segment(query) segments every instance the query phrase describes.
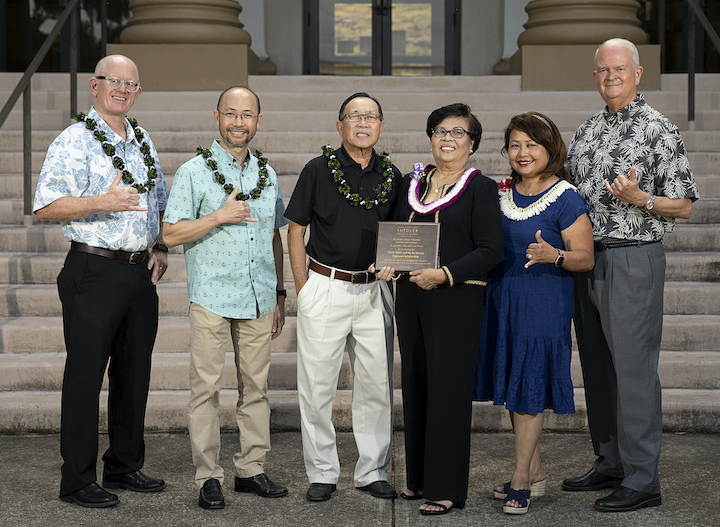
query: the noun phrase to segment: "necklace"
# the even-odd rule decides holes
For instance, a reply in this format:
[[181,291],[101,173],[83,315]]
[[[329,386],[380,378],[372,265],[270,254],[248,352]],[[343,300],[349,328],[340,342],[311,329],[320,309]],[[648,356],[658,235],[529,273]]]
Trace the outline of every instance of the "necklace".
[[115,146],[109,143],[104,132],[97,129],[97,122],[81,112],[75,116],[76,122],[84,122],[86,127],[102,145],[102,149],[105,154],[112,159],[112,165],[121,172],[122,176],[121,178],[124,184],[133,186],[140,194],[148,192],[155,187],[155,180],[158,176],[155,166],[155,160],[151,154],[151,149],[145,140],[143,132],[138,125],[137,120],[130,118],[127,119],[133,130],[136,139],[140,144],[140,151],[143,155],[144,159],[144,163],[148,168],[148,181],[143,184],[135,183],[133,175],[125,168],[125,163],[120,157],[115,155],[116,150]]
[[430,164],[426,168],[420,163],[415,163],[415,171],[410,174],[411,178],[410,184],[408,190],[408,201],[411,208],[417,213],[421,215],[428,215],[437,212],[446,208],[457,200],[464,192],[473,178],[477,175],[481,175],[481,171],[472,167],[466,170],[458,180],[450,191],[444,196],[428,204],[422,203],[420,195],[420,191],[421,181],[430,177],[430,173],[436,168]]
[[[246,201],[250,199],[256,199],[260,197],[262,191],[267,185],[268,176],[267,163],[267,158],[265,158],[260,150],[255,150],[255,156],[258,160],[259,172],[259,178],[256,187],[247,194],[239,191],[235,200],[242,201]],[[217,170],[218,166],[216,161],[212,159],[212,154],[210,150],[202,147],[197,147],[197,153],[203,157],[209,169],[213,172],[215,181],[221,185],[226,194],[232,193],[234,186],[226,181],[224,175]]]
[[334,153],[334,151],[330,145],[326,145],[321,148],[328,161],[328,167],[331,171],[333,179],[338,185],[338,190],[352,206],[361,206],[369,210],[376,206],[387,202],[389,193],[392,191],[394,175],[392,168],[392,162],[389,156],[385,151],[378,154],[383,168],[383,175],[385,179],[375,197],[376,198],[364,198],[355,193],[351,193],[351,189],[344,177],[344,173],[340,169],[340,163]]
[[512,187],[506,181],[498,184],[498,189],[500,204],[500,209],[504,216],[511,220],[518,221],[525,220],[537,215],[546,210],[548,206],[555,202],[562,193],[570,189],[575,190],[575,187],[568,182],[562,179],[556,183],[542,196],[536,201],[527,207],[520,208],[514,203]]

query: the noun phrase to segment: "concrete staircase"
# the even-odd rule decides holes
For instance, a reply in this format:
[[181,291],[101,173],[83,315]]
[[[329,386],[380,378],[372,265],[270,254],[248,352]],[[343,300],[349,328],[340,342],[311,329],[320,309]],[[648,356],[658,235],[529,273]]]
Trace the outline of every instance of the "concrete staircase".
[[[262,150],[278,173],[283,194],[288,199],[304,163],[320,153],[321,144],[340,144],[334,126],[341,101],[357,90],[369,91],[382,102],[387,126],[378,148],[387,150],[402,172],[408,172],[415,161],[430,162],[429,143],[424,131],[426,117],[432,109],[456,101],[468,102],[480,119],[485,131],[479,150],[470,162],[495,179],[508,175],[508,163],[500,154],[503,128],[514,114],[537,109],[554,119],[568,142],[577,126],[601,107],[602,101],[596,92],[521,92],[519,77],[354,78],[342,77],[251,77],[250,85],[261,97],[264,119],[252,146]],[[662,77],[662,91],[645,93],[648,102],[680,126],[702,197],[695,205],[692,219],[680,222],[665,242],[668,264],[661,369],[665,426],[668,430],[720,431],[720,168],[720,75],[698,76],[696,131],[687,131],[685,79],[681,74]],[[0,433],[53,432],[59,429],[60,390],[65,357],[60,308],[55,281],[69,246],[56,223],[36,221],[31,227],[23,227],[21,104],[0,130],[0,409]],[[184,262],[180,249],[170,252],[170,268],[159,286],[161,317],[155,352],[146,425],[148,430],[184,430],[187,422],[189,346]],[[144,92],[131,113],[150,133],[160,153],[161,166],[170,183],[177,168],[194,155],[196,146],[207,146],[218,135],[212,116],[218,94],[214,92],[168,93]],[[286,257],[287,317],[284,332],[274,343],[270,380],[273,431],[299,429],[295,376],[296,349],[295,330],[296,299],[289,265]],[[37,74],[33,82],[33,173],[37,176],[49,144],[70,121],[67,74]],[[578,356],[573,363],[577,412],[571,416],[547,415],[546,428],[558,430],[579,430],[586,427],[584,399]],[[350,430],[351,377],[347,360],[341,374],[335,408],[335,423],[339,430]],[[505,410],[487,403],[475,403],[474,429],[507,430],[510,425]],[[232,354],[228,353],[222,401],[222,426],[234,428],[235,378]],[[395,425],[403,427],[399,377],[400,357],[395,351]],[[21,75],[0,73],[0,103],[4,103]],[[89,74],[80,75],[78,110],[86,112],[92,101],[85,88]]]

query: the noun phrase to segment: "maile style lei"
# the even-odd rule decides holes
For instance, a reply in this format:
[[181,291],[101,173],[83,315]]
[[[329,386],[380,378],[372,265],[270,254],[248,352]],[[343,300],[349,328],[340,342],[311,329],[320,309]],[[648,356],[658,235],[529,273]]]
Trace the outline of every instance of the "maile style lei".
[[[259,178],[256,187],[248,193],[238,192],[235,200],[242,201],[246,201],[250,199],[256,199],[260,197],[262,191],[268,184],[269,177],[267,167],[268,159],[264,157],[260,150],[255,150],[255,156],[258,160],[259,172]],[[234,186],[226,181],[224,175],[218,171],[218,166],[216,161],[212,159],[212,154],[210,150],[202,147],[198,147],[196,152],[204,158],[209,169],[213,172],[215,181],[221,185],[226,194],[232,193]]]
[[421,202],[420,189],[422,180],[426,178],[435,167],[431,165],[425,166],[421,163],[414,163],[414,170],[411,174],[411,179],[408,191],[408,201],[411,208],[417,213],[421,215],[426,215],[433,214],[448,207],[448,206],[457,201],[467,188],[470,182],[476,175],[480,175],[481,171],[473,167],[466,170],[454,185],[452,189],[442,197],[428,204]]
[[136,189],[140,194],[148,192],[155,187],[155,180],[158,175],[155,166],[155,160],[151,154],[151,149],[145,140],[144,135],[136,120],[132,118],[127,119],[133,130],[136,139],[140,144],[140,151],[143,155],[144,159],[144,163],[148,168],[148,182],[141,184],[135,182],[131,173],[126,169],[124,161],[119,156],[115,155],[116,149],[114,145],[110,144],[107,140],[105,132],[97,129],[97,122],[81,112],[75,116],[76,122],[84,122],[86,127],[102,145],[102,149],[105,154],[112,159],[112,165],[121,172],[121,179],[126,185],[130,185]]
[[375,206],[388,202],[388,196],[392,189],[394,176],[391,159],[385,151],[378,154],[383,170],[383,175],[385,179],[375,198],[364,198],[355,193],[351,193],[351,189],[344,177],[344,174],[340,168],[340,163],[335,156],[334,151],[330,145],[326,145],[322,147],[323,153],[328,160],[328,166],[332,173],[333,180],[338,184],[338,190],[352,206],[361,206],[367,209],[371,209]]
[[512,178],[507,178],[503,181],[498,183],[498,192],[500,196],[500,209],[504,216],[514,221],[522,221],[537,215],[546,210],[548,206],[555,202],[562,193],[569,189],[574,189],[575,187],[567,181],[562,179],[556,183],[540,197],[537,201],[526,207],[518,207],[514,201],[512,189]]

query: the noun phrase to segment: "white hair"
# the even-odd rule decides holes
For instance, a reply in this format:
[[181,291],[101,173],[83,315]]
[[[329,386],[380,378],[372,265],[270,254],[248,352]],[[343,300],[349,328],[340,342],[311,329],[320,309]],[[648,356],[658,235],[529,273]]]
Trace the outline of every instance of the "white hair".
[[622,38],[612,38],[602,43],[597,49],[595,53],[595,65],[597,65],[597,56],[601,48],[606,45],[614,45],[624,47],[630,51],[632,57],[634,69],[640,67],[640,63],[639,54],[637,49],[635,45],[630,41],[626,39]]

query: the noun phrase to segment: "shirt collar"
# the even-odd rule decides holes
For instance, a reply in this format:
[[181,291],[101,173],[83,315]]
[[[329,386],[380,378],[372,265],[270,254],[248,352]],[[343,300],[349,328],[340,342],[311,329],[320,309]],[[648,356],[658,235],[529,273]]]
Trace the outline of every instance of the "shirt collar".
[[[122,138],[108,125],[96,110],[93,105],[88,113],[88,118],[92,119],[97,123],[100,130],[105,132],[110,144],[116,144],[124,142]],[[127,142],[133,142],[139,145],[132,127],[126,117],[124,123],[126,132]]]
[[[342,144],[341,146],[335,153],[342,167],[355,166],[360,166],[349,154]],[[382,174],[382,163],[374,148],[373,147],[372,157],[365,170],[371,169]]]
[[619,110],[614,113],[610,113],[607,106],[603,111],[603,117],[609,124],[613,125],[627,120],[633,116],[640,108],[646,104],[643,93],[639,93],[635,99]]
[[[226,163],[234,167],[240,168],[241,163],[238,162],[237,159],[228,152],[222,147],[217,139],[214,141],[210,149],[214,158],[223,160]],[[253,156],[248,148],[247,155],[245,160],[248,164]]]

